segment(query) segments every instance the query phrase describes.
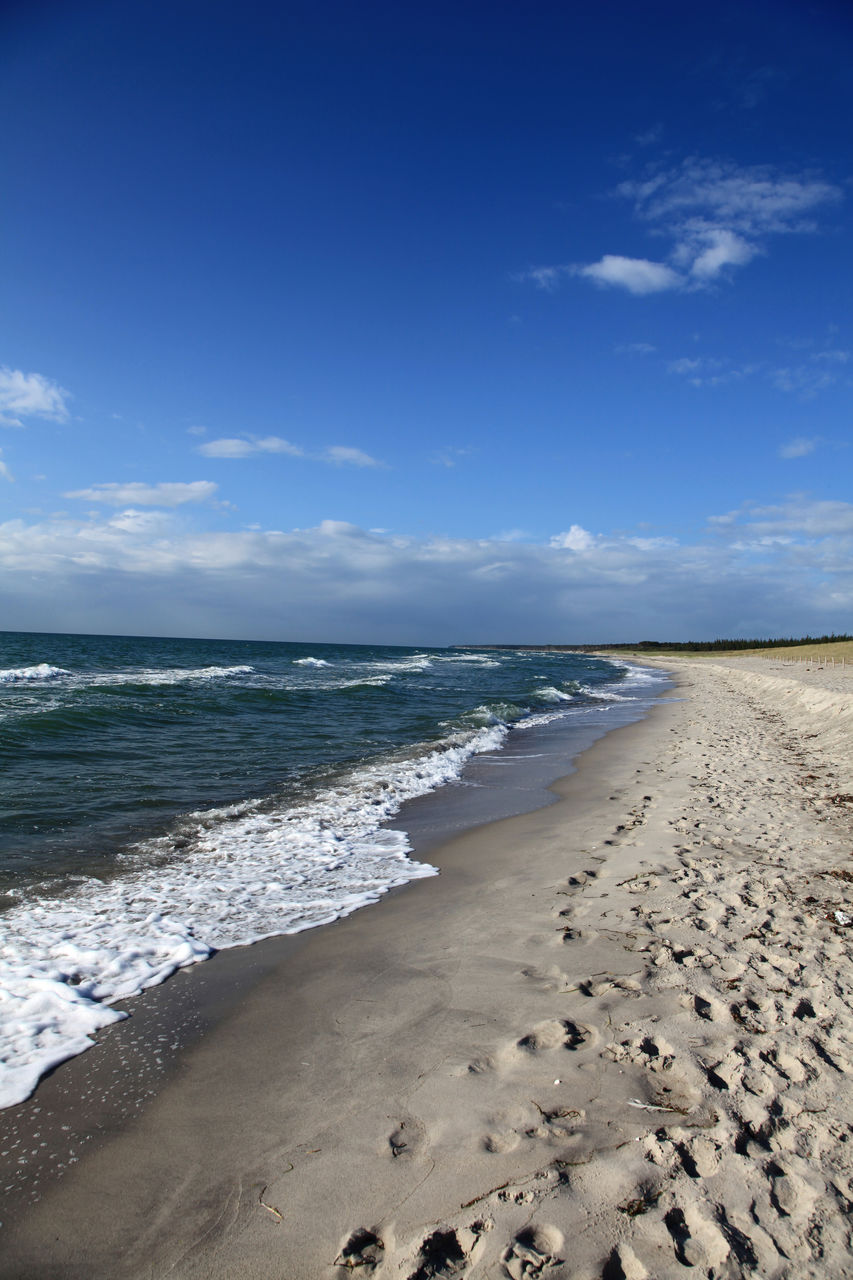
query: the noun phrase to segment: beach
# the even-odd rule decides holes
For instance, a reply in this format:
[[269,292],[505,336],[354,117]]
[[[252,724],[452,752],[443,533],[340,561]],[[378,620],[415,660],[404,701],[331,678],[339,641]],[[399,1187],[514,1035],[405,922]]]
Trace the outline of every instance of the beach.
[[464,831],[428,854],[440,875],[415,881],[332,925],[221,954],[139,998],[140,1013],[162,1029],[162,1052],[131,1050],[139,1015],[101,1033],[100,1045],[49,1075],[28,1102],[5,1111],[2,1277],[296,1280],[338,1276],[627,1278],[815,1276],[853,1276],[848,1214],[853,1197],[850,1112],[853,1063],[853,672],[782,667],[770,659],[665,660],[678,685],[643,721],[615,730],[585,751],[549,806]]

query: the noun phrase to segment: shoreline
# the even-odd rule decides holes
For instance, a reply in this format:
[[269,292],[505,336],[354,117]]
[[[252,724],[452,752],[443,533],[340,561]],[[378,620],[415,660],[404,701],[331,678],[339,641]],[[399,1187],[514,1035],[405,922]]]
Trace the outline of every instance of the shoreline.
[[[847,903],[851,890],[838,859],[849,856],[850,821],[845,804],[820,800],[829,785],[848,786],[830,758],[791,736],[791,713],[773,677],[670,662],[687,701],[659,701],[646,719],[607,734],[578,758],[577,772],[555,786],[556,804],[468,831],[431,853],[441,872],[323,929],[245,949],[272,957],[245,1000],[232,984],[232,1007],[197,1039],[134,1122],[106,1113],[107,1136],[38,1202],[7,1221],[4,1277],[240,1277],[378,1275],[521,1275],[663,1277],[694,1264],[720,1275],[782,1275],[788,1255],[805,1275],[848,1275],[849,1240],[830,1201],[853,1172],[812,1103],[831,1106],[845,1083],[850,943],[810,887]],[[767,1189],[753,1224],[742,1220],[739,1186]],[[798,1080],[786,1039],[807,1031],[811,1037]],[[53,1092],[62,1110],[59,1068],[32,1100],[48,1110]],[[772,991],[788,982],[792,1009],[771,1020]],[[808,1088],[808,1123],[781,1122]],[[836,957],[835,993],[815,989],[831,955]],[[829,750],[851,727],[840,713],[828,728]],[[809,1239],[820,1241],[824,1270],[808,1270]],[[151,995],[178,989],[181,974]],[[782,882],[794,876],[799,899]],[[701,1211],[709,1195],[720,1211]]]
[[[387,824],[412,832],[412,858],[426,857],[438,867],[438,877],[409,881],[384,894],[380,900],[333,922],[298,933],[265,939],[248,946],[222,950],[203,962],[177,971],[166,981],[114,1006],[131,1011],[131,1017],[98,1031],[93,1048],[63,1062],[43,1077],[32,1097],[0,1112],[0,1126],[14,1137],[5,1159],[0,1154],[0,1176],[7,1191],[0,1230],[7,1239],[15,1218],[28,1215],[33,1191],[40,1197],[55,1194],[77,1176],[75,1166],[134,1128],[182,1073],[184,1060],[228,1019],[239,1014],[241,1003],[253,1000],[258,988],[304,963],[306,972],[323,966],[329,939],[350,923],[366,918],[354,933],[375,933],[374,916],[381,918],[398,897],[410,895],[426,885],[442,887],[441,897],[454,898],[443,850],[470,835],[553,809],[582,786],[573,780],[597,769],[595,750],[621,735],[643,730],[674,690],[665,688],[642,718],[605,731],[575,754],[571,771],[536,789],[527,811],[489,820],[475,817],[472,824],[454,833],[446,823],[436,836],[431,818],[441,806],[446,787],[408,802],[403,813]],[[22,1172],[15,1168],[22,1150],[30,1155]],[[295,959],[306,946],[312,953],[304,962]],[[359,947],[358,937],[341,946]],[[170,1050],[164,1054],[157,1046],[166,1043]]]
[[[124,1016],[119,1003],[214,953],[331,922],[412,880],[436,871],[414,855],[408,826],[418,824],[418,842],[439,843],[461,827],[528,809],[544,799],[546,784],[572,769],[572,760],[588,743],[616,723],[641,716],[664,679],[624,663],[581,662],[575,657],[559,665],[571,679],[562,692],[520,661],[488,662],[463,671],[435,654],[436,675],[423,674],[434,661],[419,653],[395,666],[371,652],[366,669],[383,686],[400,678],[398,693],[357,692],[355,712],[344,695],[342,727],[329,726],[335,754],[346,740],[349,762],[327,770],[307,724],[307,752],[319,756],[299,785],[286,779],[298,750],[291,742],[279,763],[280,785],[259,782],[242,801],[201,810],[191,804],[156,833],[145,832],[85,876],[63,866],[59,841],[53,883],[38,881],[38,839],[32,853],[35,880],[27,891],[25,874],[3,917],[3,978],[8,1016],[0,1034],[0,1108],[25,1100],[45,1073],[91,1046],[94,1033]],[[229,730],[224,708],[258,701],[253,682],[272,680],[287,705],[293,700],[292,681],[308,680],[326,714],[340,689],[350,689],[347,653],[342,677],[335,664],[312,656],[295,659],[271,675],[243,665],[192,667],[186,679],[218,673],[212,708],[202,699],[201,710],[227,739]],[[299,738],[300,723],[278,710],[269,736],[260,719],[249,717],[261,760],[277,755],[282,719],[291,722],[286,734]],[[51,780],[36,776],[41,808],[63,822],[72,772],[62,771],[55,796]],[[161,770],[149,761],[154,791],[163,779],[193,774],[195,751],[180,752],[172,741],[172,755]],[[369,708],[394,706],[390,714],[387,741],[373,740]],[[109,671],[81,678],[95,708],[100,708],[100,681],[115,682]],[[520,683],[530,695],[520,704],[488,698]],[[447,700],[467,707],[455,720],[435,720]],[[197,691],[186,692],[181,667],[176,706],[197,701]],[[141,672],[171,684],[177,668]],[[34,695],[37,706],[55,697],[49,682]],[[329,666],[332,675],[314,678],[314,666]],[[442,795],[441,805],[430,807],[428,792]],[[235,690],[224,677],[240,672]],[[77,698],[76,686],[55,696]],[[117,655],[105,653],[107,668]]]

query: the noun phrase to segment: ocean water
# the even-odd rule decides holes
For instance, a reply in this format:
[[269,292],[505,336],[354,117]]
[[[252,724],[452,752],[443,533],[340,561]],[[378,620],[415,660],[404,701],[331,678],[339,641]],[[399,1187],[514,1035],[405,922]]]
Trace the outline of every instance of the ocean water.
[[216,951],[324,924],[373,901],[393,887],[437,871],[413,857],[405,826],[405,802],[443,787],[464,785],[468,762],[509,757],[508,744],[558,737],[570,754],[573,736],[639,717],[663,685],[660,673],[578,654],[496,650],[476,651],[40,634],[0,634],[0,1107],[27,1098],[44,1071],[90,1046],[94,1031],[127,1015],[113,1005]]

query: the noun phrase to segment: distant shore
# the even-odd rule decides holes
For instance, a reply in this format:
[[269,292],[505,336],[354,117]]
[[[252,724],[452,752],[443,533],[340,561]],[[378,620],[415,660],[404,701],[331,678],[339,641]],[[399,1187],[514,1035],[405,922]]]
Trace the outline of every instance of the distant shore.
[[410,885],[328,928],[222,955],[143,998],[166,1043],[185,1043],[172,1068],[155,1062],[134,1120],[109,1103],[111,1085],[79,1059],[44,1081],[32,1103],[7,1111],[7,1148],[57,1144],[73,1128],[82,1154],[60,1179],[44,1173],[35,1202],[17,1194],[6,1206],[0,1276],[13,1277],[246,1278],[445,1275],[664,1278],[684,1275],[852,1276],[846,1208],[853,1193],[853,1161],[847,1150],[853,1051],[853,862],[853,672],[811,672],[807,681],[764,661],[667,662],[681,683],[644,721],[610,733],[580,757],[578,771],[555,787],[558,804],[468,831],[430,854],[442,875]]

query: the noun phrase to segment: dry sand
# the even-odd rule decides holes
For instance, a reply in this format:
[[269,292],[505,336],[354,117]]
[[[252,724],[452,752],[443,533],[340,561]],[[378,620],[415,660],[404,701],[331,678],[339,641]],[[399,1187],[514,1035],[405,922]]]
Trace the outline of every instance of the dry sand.
[[[760,660],[672,661],[682,700],[662,703],[645,722],[612,734],[588,751],[549,809],[478,828],[429,855],[443,871],[279,953],[261,944],[263,976],[179,1059],[176,1073],[132,1121],[112,1118],[113,1130],[34,1203],[18,1194],[6,1215],[1,1276],[212,1280],[465,1277],[557,1280],[853,1276],[849,1214],[853,1197],[853,672],[801,672]],[[36,1105],[55,1120],[93,1050],[45,1082],[32,1103],[6,1114],[32,1136]],[[226,955],[198,971],[237,973]]]

